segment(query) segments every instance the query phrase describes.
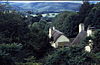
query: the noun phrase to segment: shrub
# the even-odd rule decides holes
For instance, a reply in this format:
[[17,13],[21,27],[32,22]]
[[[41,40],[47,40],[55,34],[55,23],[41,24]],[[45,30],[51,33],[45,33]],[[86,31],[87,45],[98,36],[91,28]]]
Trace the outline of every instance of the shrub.
[[26,63],[16,63],[16,65],[41,65],[43,64],[39,63],[28,62]]
[[62,48],[61,48],[54,52],[53,54],[49,55],[48,56],[45,60],[47,61],[44,61],[44,65],[92,65],[100,63],[99,62],[99,58],[98,58],[100,55],[98,57],[96,54],[92,53],[85,52],[83,48],[79,46],[72,46],[74,47]]
[[21,44],[13,43],[11,44],[0,44],[0,64],[3,65],[15,65],[15,63],[13,62],[15,62],[17,58],[17,54],[20,50],[22,47],[22,45]]

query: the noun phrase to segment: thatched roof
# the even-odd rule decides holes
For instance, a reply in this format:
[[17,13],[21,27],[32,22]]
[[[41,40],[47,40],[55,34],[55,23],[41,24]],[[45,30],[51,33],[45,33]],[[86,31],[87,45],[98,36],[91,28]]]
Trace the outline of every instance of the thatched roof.
[[[70,38],[70,42],[66,42],[65,46],[69,46],[78,44],[79,43],[85,38],[86,38],[87,34],[87,32],[86,31],[82,31],[75,37],[77,38]],[[55,43],[60,36],[65,34],[61,32],[60,31],[55,29],[56,30],[52,30],[52,35],[54,42]]]
[[76,37],[71,44],[72,45],[80,43],[85,37],[86,39],[87,33],[86,31],[81,31]]
[[52,30],[52,36],[54,40],[55,43],[57,39],[62,35],[64,34],[58,30],[54,29],[56,30]]

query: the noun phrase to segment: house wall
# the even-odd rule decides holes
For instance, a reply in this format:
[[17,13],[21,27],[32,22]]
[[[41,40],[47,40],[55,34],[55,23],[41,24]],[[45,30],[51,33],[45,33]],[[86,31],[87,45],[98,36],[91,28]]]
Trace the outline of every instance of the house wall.
[[70,42],[70,40],[66,37],[63,35],[61,35],[56,41],[55,43],[64,42]]
[[52,47],[57,48],[58,47],[58,43],[54,43],[54,41],[51,45]]
[[63,35],[61,35],[56,41],[56,42],[51,44],[51,46],[55,47],[53,48],[58,48],[58,46],[64,46],[65,44],[66,43],[71,41],[66,37]]
[[88,31],[87,29],[87,36],[91,36],[93,33],[93,31],[89,29]]

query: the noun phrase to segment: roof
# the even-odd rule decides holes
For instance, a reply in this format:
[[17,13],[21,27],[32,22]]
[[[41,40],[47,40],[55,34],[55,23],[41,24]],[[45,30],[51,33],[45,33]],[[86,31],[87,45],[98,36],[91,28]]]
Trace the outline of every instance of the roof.
[[86,39],[87,33],[86,31],[81,31],[76,37],[71,44],[72,45],[80,43],[85,37]]
[[70,38],[70,42],[71,42],[76,38]]
[[56,30],[52,30],[52,36],[54,40],[55,43],[57,39],[62,35],[63,35],[63,33],[55,29]]

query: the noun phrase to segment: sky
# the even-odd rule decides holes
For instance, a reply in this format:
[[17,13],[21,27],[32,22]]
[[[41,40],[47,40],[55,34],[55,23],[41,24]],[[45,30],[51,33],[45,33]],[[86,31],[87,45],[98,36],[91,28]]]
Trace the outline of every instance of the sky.
[[[11,2],[22,3],[26,3],[39,2],[66,2],[79,3],[84,3],[81,1],[8,1]],[[95,3],[100,2],[100,1],[90,1],[88,2]],[[1,2],[5,2],[7,1],[3,1]]]

